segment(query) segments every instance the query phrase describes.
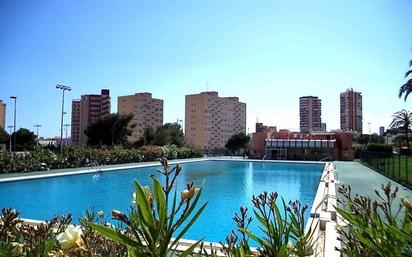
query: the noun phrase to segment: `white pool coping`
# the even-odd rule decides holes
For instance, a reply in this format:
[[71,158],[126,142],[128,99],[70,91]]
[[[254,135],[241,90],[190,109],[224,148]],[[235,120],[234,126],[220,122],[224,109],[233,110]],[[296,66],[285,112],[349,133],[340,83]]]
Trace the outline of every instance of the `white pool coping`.
[[[68,176],[75,175],[88,174],[102,172],[109,172],[119,170],[124,170],[138,168],[153,167],[160,166],[160,163],[137,163],[133,165],[113,167],[106,166],[102,167],[101,166],[97,166],[83,167],[86,169],[82,170],[70,171],[66,171],[48,174],[31,175],[19,176],[7,178],[0,178],[0,182],[11,182],[25,180],[38,179],[56,177]],[[169,165],[188,163],[206,161],[211,159],[191,159],[189,160],[169,161]]]
[[[169,165],[208,161],[225,161],[278,163],[325,164],[311,210],[311,216],[306,223],[305,231],[311,229],[315,230],[314,234],[314,238],[318,238],[315,243],[315,251],[313,256],[320,257],[336,257],[341,256],[339,252],[334,249],[340,248],[340,244],[336,230],[336,211],[334,207],[336,204],[336,184],[338,184],[334,162],[304,161],[274,160],[259,160],[249,159],[229,158],[225,157],[223,158],[209,158],[169,161]],[[0,179],[0,183],[5,182],[12,182],[16,181],[66,176],[121,170],[159,166],[159,163],[138,163],[133,165],[114,167],[87,167],[83,170],[79,170],[71,172],[61,172],[50,174],[44,174],[23,176]],[[177,250],[182,251],[186,250],[191,245],[197,242],[196,240],[184,239],[180,239]],[[204,248],[210,253],[210,247],[217,249],[221,249],[221,244],[214,242],[204,242]],[[34,225],[44,221],[21,218],[26,223]],[[250,248],[256,252],[256,248]]]

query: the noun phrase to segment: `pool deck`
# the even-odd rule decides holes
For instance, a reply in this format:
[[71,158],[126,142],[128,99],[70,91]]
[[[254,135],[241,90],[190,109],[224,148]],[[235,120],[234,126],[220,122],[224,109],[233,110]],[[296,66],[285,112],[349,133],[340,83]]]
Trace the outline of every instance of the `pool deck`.
[[379,200],[374,190],[378,190],[381,194],[381,184],[385,185],[390,182],[392,188],[398,187],[399,189],[397,196],[398,201],[394,203],[394,207],[398,206],[397,202],[399,202],[400,196],[404,197],[411,201],[412,201],[412,191],[400,184],[365,166],[359,163],[354,161],[353,162],[335,161],[336,167],[338,171],[338,178],[341,185],[350,185],[352,192],[360,195],[364,195],[369,197],[373,200]]

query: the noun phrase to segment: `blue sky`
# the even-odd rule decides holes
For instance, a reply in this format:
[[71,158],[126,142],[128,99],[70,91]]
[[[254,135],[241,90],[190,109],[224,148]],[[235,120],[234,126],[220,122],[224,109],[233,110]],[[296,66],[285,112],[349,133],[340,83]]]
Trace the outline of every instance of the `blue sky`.
[[[0,0],[0,99],[7,103],[7,125],[12,125],[13,105],[9,98],[12,94],[17,96],[17,127],[25,127],[34,130],[34,124],[42,124],[40,136],[59,136],[60,120],[61,92],[54,88],[57,83],[72,86],[72,91],[67,94],[65,109],[70,114],[70,102],[83,94],[100,92],[100,88],[110,88],[112,98],[112,112],[117,111],[117,96],[147,91],[164,100],[164,122],[171,122],[184,118],[184,95],[209,90],[218,91],[220,96],[237,96],[247,104],[247,127],[253,132],[256,119],[266,124],[297,130],[299,122],[298,104],[300,95],[314,95],[322,98],[322,121],[327,123],[328,129],[339,129],[339,93],[351,87],[363,93],[364,132],[369,133],[368,125],[370,121],[372,132],[378,132],[379,126],[388,126],[393,112],[403,108],[410,109],[412,98],[406,102],[397,98],[398,90],[405,80],[403,76],[412,57],[411,0],[396,1],[367,0],[359,1],[278,1],[206,0],[166,1],[136,0],[130,1]],[[70,123],[70,115],[66,115],[65,123]]]

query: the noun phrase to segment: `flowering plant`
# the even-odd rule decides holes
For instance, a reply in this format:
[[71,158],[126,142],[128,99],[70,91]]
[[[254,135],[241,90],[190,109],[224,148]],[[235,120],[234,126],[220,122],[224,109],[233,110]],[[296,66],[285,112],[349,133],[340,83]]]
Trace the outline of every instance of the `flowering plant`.
[[[102,234],[122,244],[127,246],[129,256],[140,256],[161,257],[172,256],[176,251],[179,241],[190,228],[206,207],[206,203],[196,210],[195,209],[199,201],[202,189],[196,188],[193,183],[188,184],[186,189],[182,192],[180,202],[177,198],[177,194],[175,185],[177,177],[181,171],[179,164],[172,168],[168,164],[167,159],[163,158],[160,161],[164,169],[157,171],[165,177],[165,184],[163,187],[156,177],[152,175],[153,187],[153,193],[149,187],[144,187],[135,181],[135,193],[133,197],[134,206],[130,215],[126,215],[118,211],[112,211],[113,218],[124,223],[127,227],[124,233],[111,228],[90,222],[88,224],[93,228]],[[200,240],[178,255],[182,257],[189,255],[201,240]],[[169,202],[173,206],[169,209]],[[177,237],[171,239],[175,233]],[[171,191],[175,188],[174,192]]]

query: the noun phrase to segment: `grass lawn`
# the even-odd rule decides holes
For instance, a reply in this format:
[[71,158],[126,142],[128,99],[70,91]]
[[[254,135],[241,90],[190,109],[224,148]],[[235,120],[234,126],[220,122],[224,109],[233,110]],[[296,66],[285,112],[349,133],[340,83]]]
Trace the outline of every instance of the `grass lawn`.
[[407,156],[393,155],[395,156],[380,158],[372,158],[367,161],[363,161],[369,166],[379,171],[388,176],[409,184],[412,185],[412,156]]

